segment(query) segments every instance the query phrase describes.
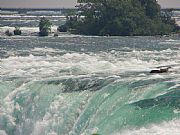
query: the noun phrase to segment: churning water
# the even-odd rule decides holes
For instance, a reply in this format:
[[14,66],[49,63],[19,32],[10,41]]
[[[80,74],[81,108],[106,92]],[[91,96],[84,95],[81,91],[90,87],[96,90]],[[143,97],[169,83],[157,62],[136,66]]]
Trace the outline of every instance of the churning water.
[[[0,135],[89,135],[96,133],[103,135],[180,135],[180,42],[179,37],[89,37],[66,35],[58,37],[46,37],[42,38],[29,36],[22,36],[10,37],[0,36]],[[157,67],[170,66],[172,67],[168,73],[158,74],[150,74],[149,71]]]

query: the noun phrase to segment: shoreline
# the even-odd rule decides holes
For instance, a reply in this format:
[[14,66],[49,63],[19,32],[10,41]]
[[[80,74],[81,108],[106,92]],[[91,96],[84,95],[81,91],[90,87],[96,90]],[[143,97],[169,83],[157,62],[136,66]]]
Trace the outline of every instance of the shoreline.
[[[73,34],[69,32],[53,32],[48,34],[50,35],[46,36],[40,36],[37,34],[40,32],[32,32],[34,33],[27,34],[27,33],[20,35],[16,35],[8,36],[4,34],[0,34],[0,37],[39,37],[43,38],[44,37],[44,38],[49,37],[108,37],[106,38],[111,37],[125,37],[134,38],[138,37],[136,38],[141,37],[151,37],[160,38],[171,37],[173,38],[180,37],[180,33],[175,34],[163,35],[144,36],[143,35],[137,36],[105,36],[91,35],[87,35]],[[54,34],[58,34],[58,36],[54,36]]]

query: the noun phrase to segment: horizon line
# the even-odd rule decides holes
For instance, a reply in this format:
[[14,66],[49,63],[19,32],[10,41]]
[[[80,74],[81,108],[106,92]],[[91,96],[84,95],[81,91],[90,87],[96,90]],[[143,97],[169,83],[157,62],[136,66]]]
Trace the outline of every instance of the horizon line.
[[76,7],[68,7],[54,8],[15,8],[17,7],[13,8],[8,8],[4,7],[6,8],[2,7],[4,8],[0,7],[0,10],[4,10],[11,9],[20,10],[25,9],[26,10],[31,9],[29,10],[34,9],[32,10],[36,9],[39,10],[37,9],[42,9],[46,10],[51,9],[58,9],[56,10],[61,9],[76,9]]

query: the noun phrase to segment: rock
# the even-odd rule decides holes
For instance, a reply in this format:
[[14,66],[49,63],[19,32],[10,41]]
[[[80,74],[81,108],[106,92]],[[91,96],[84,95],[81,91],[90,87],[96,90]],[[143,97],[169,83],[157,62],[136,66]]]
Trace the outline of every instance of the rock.
[[22,33],[19,27],[15,27],[14,34],[15,35],[21,35]]
[[8,36],[13,36],[13,33],[8,30],[6,32],[5,30],[5,34]]

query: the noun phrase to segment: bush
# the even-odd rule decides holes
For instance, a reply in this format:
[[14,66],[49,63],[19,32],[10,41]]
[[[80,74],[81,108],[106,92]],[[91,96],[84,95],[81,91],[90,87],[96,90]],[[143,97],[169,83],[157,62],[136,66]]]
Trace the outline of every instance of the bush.
[[15,35],[21,35],[22,33],[19,27],[15,27],[14,34]]
[[177,33],[180,34],[180,26],[177,26],[176,29]]
[[66,25],[62,25],[60,26],[56,29],[60,32],[67,32],[67,26]]
[[40,20],[39,27],[39,36],[48,36],[51,31],[51,25],[52,25],[50,21],[44,17],[43,16]]
[[14,34],[8,30],[6,30],[5,33],[7,36],[12,36]]

